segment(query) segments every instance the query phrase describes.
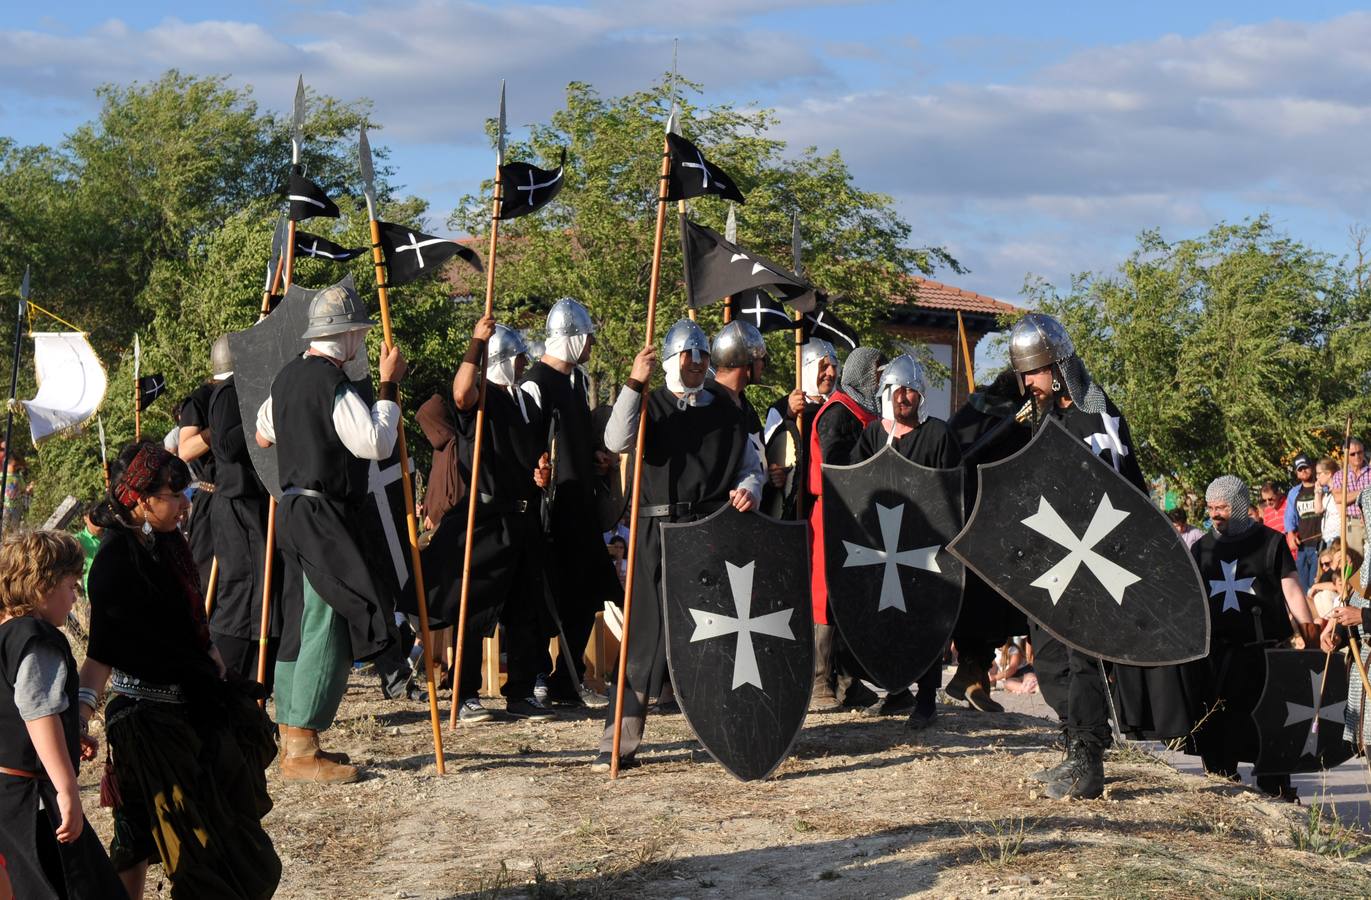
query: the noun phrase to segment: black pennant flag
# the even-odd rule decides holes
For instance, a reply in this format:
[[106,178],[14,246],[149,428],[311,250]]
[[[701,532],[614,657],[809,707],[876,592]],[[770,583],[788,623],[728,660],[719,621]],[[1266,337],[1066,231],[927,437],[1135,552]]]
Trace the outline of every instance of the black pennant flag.
[[668,133],[666,137],[669,145],[671,159],[668,180],[668,193],[666,199],[676,201],[711,194],[741,203],[745,202],[744,196],[727,174],[704,158],[702,154],[691,142],[676,134]]
[[738,294],[752,288],[766,287],[774,289],[788,300],[812,292],[812,287],[798,276],[762,257],[745,251],[716,232],[683,216],[681,234],[688,305],[692,308],[699,308],[729,296]]
[[299,166],[294,166],[291,171],[286,195],[289,202],[289,218],[293,221],[300,221],[318,216],[337,218],[340,214],[339,209],[333,201],[328,198],[324,191],[307,178]]
[[768,293],[760,288],[751,288],[730,296],[729,304],[731,319],[749,323],[763,333],[792,329],[798,326],[785,308]]
[[837,348],[851,350],[859,346],[860,338],[856,330],[836,316],[831,310],[822,304],[813,312],[805,313],[804,320],[807,336],[819,338],[830,342]]
[[425,274],[441,271],[443,263],[454,255],[459,256],[480,272],[484,268],[475,251],[452,240],[432,236],[392,223],[378,222],[381,243],[388,271],[387,283],[393,286],[406,284]]
[[297,256],[306,256],[339,262],[356,258],[366,252],[366,248],[345,248],[325,238],[298,230],[295,237],[295,251]]
[[563,148],[561,164],[554,170],[548,171],[523,162],[508,163],[499,168],[502,190],[499,219],[510,219],[533,213],[554,199],[562,188],[566,154]]
[[153,401],[165,391],[166,387],[164,375],[160,374],[154,374],[140,377],[138,381],[138,411],[145,411]]

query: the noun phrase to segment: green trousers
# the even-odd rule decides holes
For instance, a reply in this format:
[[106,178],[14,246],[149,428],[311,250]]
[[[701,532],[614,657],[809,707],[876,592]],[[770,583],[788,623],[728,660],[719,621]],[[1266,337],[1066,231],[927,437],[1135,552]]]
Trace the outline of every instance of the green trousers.
[[308,579],[304,578],[299,654],[296,660],[276,662],[274,688],[276,719],[278,724],[321,731],[331,727],[346,689],[351,663],[351,644],[346,620],[323,601]]

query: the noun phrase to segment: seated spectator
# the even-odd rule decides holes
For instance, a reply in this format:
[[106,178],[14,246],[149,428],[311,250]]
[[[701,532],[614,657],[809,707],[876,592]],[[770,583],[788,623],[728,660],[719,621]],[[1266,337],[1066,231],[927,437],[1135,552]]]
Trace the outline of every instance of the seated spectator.
[[1183,507],[1178,506],[1166,512],[1176,531],[1183,541],[1188,549],[1203,536],[1204,532],[1188,524],[1188,515]]
[[1025,635],[1013,638],[997,650],[996,658],[987,675],[993,687],[998,686],[1012,693],[1037,693],[1038,683],[1031,659],[1031,648]]

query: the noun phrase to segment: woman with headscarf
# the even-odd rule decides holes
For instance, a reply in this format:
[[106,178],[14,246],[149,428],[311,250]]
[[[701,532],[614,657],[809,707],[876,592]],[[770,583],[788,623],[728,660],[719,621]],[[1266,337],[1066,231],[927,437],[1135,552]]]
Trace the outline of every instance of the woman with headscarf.
[[272,808],[264,773],[275,753],[270,723],[254,701],[260,692],[253,683],[224,680],[225,666],[210,638],[197,570],[189,546],[177,527],[188,506],[183,492],[191,477],[185,464],[157,444],[145,441],[129,445],[111,466],[111,489],[93,517],[107,532],[89,573],[90,624],[87,657],[80,670],[83,724],[97,709],[99,693],[109,684],[112,697],[103,711],[110,757],[101,797],[114,805],[114,834],[109,855],[131,897],[141,897],[148,863],[161,861],[175,898],[265,898],[275,893],[282,864],[259,820]]

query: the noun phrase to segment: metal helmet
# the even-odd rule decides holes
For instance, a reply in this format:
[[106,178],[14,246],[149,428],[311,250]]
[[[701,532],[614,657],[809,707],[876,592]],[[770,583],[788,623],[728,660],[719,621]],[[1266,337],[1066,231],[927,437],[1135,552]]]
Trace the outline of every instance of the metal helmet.
[[210,355],[211,376],[217,376],[231,372],[233,368],[231,349],[228,334],[223,334],[216,339],[211,348]]
[[711,362],[715,368],[726,368],[743,367],[766,357],[767,350],[764,338],[757,328],[746,322],[736,320],[724,325],[715,337],[710,348]]
[[494,332],[487,344],[487,366],[494,366],[506,361],[528,353],[528,347],[521,333],[516,330],[503,325],[497,324]]
[[830,342],[819,338],[812,338],[802,346],[802,366],[808,366],[821,359],[827,359],[836,367],[839,363],[835,348]]
[[372,327],[376,324],[368,318],[364,304],[354,290],[340,283],[321,290],[311,301],[308,316],[308,327],[301,336],[306,339],[321,338]]
[[899,387],[909,388],[919,392],[921,396],[927,393],[927,379],[922,365],[909,354],[903,354],[890,361],[885,367],[882,374],[879,391],[883,395],[889,390]]
[[1009,356],[1012,367],[1017,374],[1022,375],[1061,361],[1075,355],[1074,346],[1064,327],[1054,317],[1041,313],[1028,313],[1011,328],[1009,343]]
[[681,319],[676,322],[666,334],[663,344],[663,359],[674,358],[682,352],[692,351],[694,357],[700,354],[710,355],[710,346],[707,336],[697,323],[688,319]]
[[565,297],[556,301],[548,313],[546,324],[546,337],[569,337],[581,335],[591,335],[595,333],[595,326],[586,308],[575,299]]

